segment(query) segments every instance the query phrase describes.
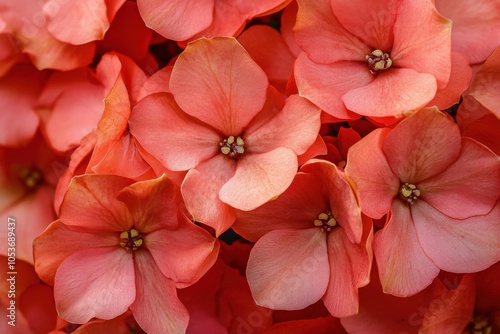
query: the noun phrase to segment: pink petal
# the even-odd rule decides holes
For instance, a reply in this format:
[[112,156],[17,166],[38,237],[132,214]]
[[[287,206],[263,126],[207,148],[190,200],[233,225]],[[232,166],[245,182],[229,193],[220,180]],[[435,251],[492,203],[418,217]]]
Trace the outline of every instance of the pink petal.
[[[393,38],[393,27],[396,16],[396,12],[398,5],[397,0],[388,0],[365,1],[361,2],[342,0],[331,0],[331,8],[335,16],[341,25],[348,31],[362,40],[364,44],[375,49],[379,49],[384,51],[388,51],[392,48]],[[362,4],[362,10],[359,9]]]
[[54,279],[57,269],[66,258],[75,253],[83,249],[108,247],[119,246],[119,234],[107,232],[96,233],[94,232],[90,233],[71,230],[59,220],[57,220],[48,226],[45,231],[33,240],[33,252],[35,260],[35,268],[38,274],[43,281],[50,285],[54,285]]
[[272,199],[285,191],[292,181],[297,170],[297,158],[294,152],[288,148],[280,147],[269,152],[258,154],[249,153],[238,160],[236,170],[234,176],[225,183],[220,190],[219,195],[221,201],[237,209],[244,210],[252,210]]
[[332,5],[330,0],[298,0],[299,9],[297,15],[296,23],[294,27],[294,35],[298,45],[304,50],[308,57],[317,63],[328,64],[343,60],[352,61],[364,61],[364,56],[373,50],[360,39],[356,36],[345,30],[339,22],[332,10]]
[[302,154],[313,144],[318,135],[320,127],[320,109],[304,98],[297,95],[291,95],[286,101],[282,111],[272,118],[265,124],[254,131],[248,130],[245,139],[245,145],[248,146],[248,152],[257,153],[263,153],[268,152],[278,147],[284,147],[291,148],[297,155]]
[[205,274],[208,269],[212,266],[217,257],[219,249],[219,245],[215,238],[210,235],[207,231],[197,226],[192,222],[179,214],[179,225],[176,229],[170,228],[165,228],[159,229],[150,233],[145,236],[145,243],[152,256],[155,260],[160,270],[164,276],[174,281],[177,287],[182,288],[193,284]]
[[165,167],[174,171],[187,170],[214,156],[220,149],[219,143],[221,139],[217,133],[209,127],[184,113],[176,104],[170,94],[159,93],[148,96],[139,102],[133,109],[129,122],[130,130],[142,147],[163,163]]
[[293,28],[296,22],[296,18],[298,10],[298,5],[296,1],[291,1],[285,8],[281,16],[281,26],[280,31],[283,39],[289,49],[294,56],[296,58],[302,51],[295,40],[293,32]]
[[259,305],[273,309],[294,310],[303,308],[314,303],[323,296],[327,287],[329,276],[329,266],[327,252],[326,236],[320,229],[313,228],[300,230],[276,230],[270,232],[257,241],[250,254],[247,269],[247,279],[255,301]]
[[139,0],[138,5],[139,11],[147,26],[154,30],[166,38],[178,41],[186,40],[198,32],[206,28],[212,23],[215,0],[205,0],[201,1],[197,0],[176,0],[167,2],[155,0]]
[[500,118],[500,110],[499,106],[500,100],[497,93],[500,88],[500,47],[498,47],[488,58],[475,76],[470,88],[472,97],[473,95],[481,104],[487,108],[497,116],[497,118]]
[[373,248],[379,271],[380,278],[384,292],[401,297],[407,297],[425,289],[439,273],[439,269],[423,251],[418,239],[410,211],[406,204],[396,198],[392,206],[391,217],[382,230],[375,233],[373,241]]
[[408,68],[394,68],[382,73],[377,74],[375,80],[368,84],[348,91],[342,96],[342,100],[345,104],[346,108],[359,114],[374,117],[385,117],[389,116],[400,117],[411,111],[419,109],[424,106],[434,97],[437,88],[435,78],[431,75],[424,73],[420,73]]
[[108,320],[125,313],[136,297],[134,266],[134,261],[131,253],[119,248],[101,248],[99,249],[84,249],[68,257],[60,266],[55,276],[54,295],[58,312],[62,318],[69,322],[78,324],[85,323],[95,317]]
[[314,227],[313,223],[319,214],[328,210],[329,205],[327,194],[322,191],[322,180],[319,176],[312,173],[299,172],[285,192],[272,201],[266,203],[254,210],[250,211],[237,211],[237,219],[233,228],[238,234],[242,235],[245,239],[255,242],[268,232],[278,229],[301,229]]
[[294,70],[295,78],[300,96],[307,98],[326,112],[331,115],[340,119],[355,119],[360,117],[347,109],[342,100],[342,96],[351,90],[367,85],[374,80],[374,76],[367,70],[367,64],[356,62],[339,62],[332,64],[325,65],[316,63],[309,59],[305,54],[300,54],[296,60]]
[[[45,76],[32,67],[18,65],[10,70],[7,74],[0,78],[0,108],[2,111],[0,114],[0,122],[2,125],[2,131],[0,131],[0,145],[9,146],[22,146],[27,144],[34,136],[39,124],[39,118],[35,111],[35,105],[36,99],[45,80]],[[27,79],[31,84],[25,85]]]
[[430,108],[421,110],[404,120],[388,134],[383,145],[383,151],[392,170],[399,178],[402,182],[417,183],[441,172],[447,168],[458,158],[460,151],[460,135],[458,127],[448,115],[444,114],[435,108]]
[[[102,39],[110,24],[107,14],[107,7],[104,0],[84,0],[76,2],[62,2],[55,0],[48,0],[45,4],[43,9],[49,20],[47,28],[50,33],[59,40],[67,43],[76,45],[83,44],[96,40]],[[121,0],[122,4],[125,1]]]
[[220,37],[211,39],[201,39],[190,44],[178,58],[173,68],[170,83],[170,88],[176,101],[183,110],[190,115],[213,127],[225,135],[239,135],[250,121],[263,107],[266,99],[268,82],[267,76],[235,39]]
[[77,226],[84,229],[99,231],[121,232],[130,228],[132,223],[130,215],[125,205],[121,202],[116,200],[116,196],[120,190],[132,183],[132,180],[112,175],[86,174],[88,175],[78,176],[73,178],[67,191],[61,206],[60,214],[60,218],[63,223],[68,226]]
[[214,228],[217,236],[227,230],[233,223],[236,217],[233,209],[219,199],[219,192],[221,188],[228,180],[232,178],[236,170],[236,165],[235,161],[221,154],[217,154],[216,156],[200,164],[194,169],[190,170],[187,174],[182,184],[181,189],[184,200],[188,211],[192,216],[194,221],[200,222]]
[[149,252],[137,252],[135,259],[136,298],[130,308],[133,312],[134,317],[143,330],[149,333],[185,333],[189,320],[189,316],[187,310],[177,297],[177,293],[174,282],[163,275]]
[[399,2],[396,19],[394,26],[394,42],[391,53],[391,57],[394,64],[398,67],[412,69],[419,73],[427,73],[435,77],[438,87],[441,89],[445,87],[449,81],[451,68],[451,60],[450,56],[451,48],[451,21],[441,16],[434,7],[433,1],[423,0],[417,0],[408,2]]
[[463,137],[462,142],[462,149],[458,160],[443,172],[423,182],[418,186],[424,200],[432,206],[444,214],[456,219],[462,219],[477,215],[483,215],[489,212],[497,202],[500,191],[500,161],[496,155],[487,148],[472,139]]
[[359,304],[358,297],[358,287],[367,284],[369,280],[371,265],[370,257],[366,248],[362,245],[353,244],[349,239],[342,228],[336,228],[329,233],[327,242],[330,267],[330,278],[327,290],[323,298],[323,302],[331,314],[336,317],[345,317],[354,315],[358,313]]
[[500,233],[500,207],[498,203],[491,212],[483,216],[476,216],[461,220],[451,218],[441,213],[426,202],[417,203],[412,207],[411,211],[419,241],[428,257],[440,268],[449,272],[470,273],[483,270],[500,260],[500,241],[498,237]]
[[349,179],[353,180],[355,184],[355,190],[358,194],[360,206],[363,213],[373,218],[379,219],[390,210],[392,201],[399,191],[400,182],[396,175],[393,174],[382,151],[382,145],[386,136],[391,131],[387,129],[377,129],[352,146],[348,152],[348,162],[346,166],[345,171]]

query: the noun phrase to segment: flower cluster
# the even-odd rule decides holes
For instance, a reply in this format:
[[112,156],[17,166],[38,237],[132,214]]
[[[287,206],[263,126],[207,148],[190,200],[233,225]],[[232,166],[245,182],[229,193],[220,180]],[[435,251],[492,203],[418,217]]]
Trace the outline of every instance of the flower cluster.
[[500,151],[500,1],[390,0],[269,0],[265,1],[187,0],[0,0],[0,188],[1,334],[121,333],[188,334],[360,333],[491,334],[500,332]]

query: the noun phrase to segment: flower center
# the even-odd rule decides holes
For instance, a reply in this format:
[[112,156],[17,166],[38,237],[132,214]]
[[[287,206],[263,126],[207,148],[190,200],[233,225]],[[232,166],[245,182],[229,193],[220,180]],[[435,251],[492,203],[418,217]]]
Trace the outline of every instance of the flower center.
[[40,185],[43,183],[43,177],[41,173],[38,169],[34,168],[23,168],[23,169],[19,171],[19,176],[24,184],[28,189],[35,189]]
[[334,226],[335,227],[337,224],[337,222],[329,210],[325,213],[320,213],[318,217],[318,219],[314,220],[314,224],[315,226],[320,228],[325,232],[330,232]]
[[138,230],[137,232],[137,230],[133,228],[128,231],[121,232],[120,235],[120,245],[130,251],[134,251],[138,249],[139,247],[143,245],[143,241],[142,236]]
[[392,61],[390,58],[389,54],[382,51],[378,49],[376,49],[370,53],[365,56],[366,61],[367,60],[370,71],[370,73],[375,74],[379,71],[388,69],[392,65]]
[[235,137],[233,136],[229,136],[229,137],[220,142],[219,143],[221,151],[223,154],[228,156],[231,158],[236,159],[243,155],[245,151],[245,147],[244,149],[245,144],[243,139],[239,136]]
[[476,334],[491,334],[492,332],[492,325],[488,317],[482,314],[478,315],[476,315],[470,323],[469,326],[471,333]]
[[421,193],[420,192],[414,184],[404,183],[406,184],[402,185],[399,191],[400,196],[402,200],[410,204],[415,204],[413,203],[417,200]]

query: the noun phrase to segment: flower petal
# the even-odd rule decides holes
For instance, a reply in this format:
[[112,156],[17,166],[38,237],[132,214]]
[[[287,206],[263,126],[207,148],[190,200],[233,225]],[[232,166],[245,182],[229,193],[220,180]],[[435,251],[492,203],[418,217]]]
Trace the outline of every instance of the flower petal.
[[460,136],[459,129],[450,117],[444,114],[435,108],[430,108],[421,110],[399,123],[387,136],[382,148],[391,169],[399,178],[403,182],[417,183],[441,172],[450,166],[458,157],[460,153]]
[[436,209],[452,218],[458,219],[462,219],[477,215],[483,215],[489,212],[494,206],[498,199],[500,192],[500,158],[487,148],[474,140],[469,138],[462,138],[462,149],[458,160],[443,172],[425,181],[418,185],[423,199]]
[[247,278],[254,298],[257,304],[271,309],[294,310],[303,308],[314,303],[324,295],[329,280],[329,266],[327,252],[326,236],[320,229],[312,228],[301,230],[276,230],[270,232],[257,241],[250,254],[247,269]]
[[233,160],[221,154],[217,154],[216,156],[200,164],[194,169],[190,170],[187,174],[181,186],[181,190],[187,210],[192,216],[194,221],[200,222],[214,228],[217,236],[227,230],[233,223],[236,217],[234,210],[228,205],[219,199],[219,192],[222,186],[235,175],[236,164]]
[[382,150],[382,146],[385,138],[390,131],[389,129],[377,129],[362,139],[351,147],[348,152],[348,162],[346,166],[345,171],[349,179],[353,180],[355,184],[355,190],[358,194],[360,206],[363,213],[373,218],[379,219],[390,210],[391,205],[393,198],[397,195],[400,184],[398,177],[391,170]]
[[123,203],[116,200],[116,196],[120,190],[134,182],[129,179],[112,175],[87,174],[82,176],[78,176],[73,178],[67,191],[60,209],[60,219],[65,225],[78,227],[89,230],[119,232],[131,227],[132,222],[129,211]]
[[282,110],[265,124],[254,131],[248,131],[245,137],[245,145],[248,146],[248,152],[263,153],[270,151],[278,147],[284,147],[291,148],[298,155],[303,154],[315,141],[319,132],[320,126],[320,118],[321,110],[306,99],[297,95],[293,95],[288,97]]
[[177,103],[188,114],[215,128],[225,135],[240,135],[243,129],[262,108],[266,100],[268,81],[266,74],[251,58],[235,38],[223,37],[208,39],[203,38],[189,44],[185,50],[179,56],[173,68],[170,83],[170,88]]
[[451,21],[445,18],[438,13],[434,5],[434,1],[424,0],[415,0],[413,1],[400,1],[394,26],[394,42],[391,53],[391,57],[395,65],[399,67],[412,69],[419,73],[428,73],[435,77],[439,88],[444,88],[448,83],[450,77],[451,65]]
[[400,297],[407,297],[425,289],[439,273],[439,269],[424,252],[418,240],[410,211],[406,204],[397,199],[393,201],[391,216],[383,229],[374,234],[373,249],[377,261],[381,283],[385,292]]
[[328,65],[315,63],[303,53],[296,59],[294,70],[295,78],[300,96],[305,97],[329,114],[340,119],[355,119],[360,117],[348,110],[341,99],[343,95],[353,89],[367,85],[374,80],[373,76],[367,69],[367,65],[363,63],[343,61]]
[[412,207],[412,215],[419,241],[428,257],[440,268],[449,272],[468,273],[477,272],[485,269],[500,260],[500,241],[498,237],[500,233],[500,204],[497,204],[491,212],[483,216],[476,216],[461,220],[450,218],[423,201]]
[[391,116],[400,117],[410,111],[416,110],[424,106],[434,97],[437,88],[435,78],[431,75],[424,73],[420,73],[408,68],[392,68],[385,72],[377,74],[375,80],[368,84],[348,91],[342,96],[342,100],[345,104],[346,108],[359,114],[371,117],[384,117]]
[[214,130],[195,119],[187,115],[178,107],[170,94],[158,93],[149,96],[140,101],[134,108],[129,121],[130,131],[144,149],[154,156],[167,168],[174,171],[187,170],[194,167],[203,161],[215,155],[220,149],[219,143],[221,139]]
[[100,248],[98,249],[85,249],[70,256],[61,264],[55,276],[54,295],[58,312],[62,318],[71,323],[85,323],[95,317],[108,320],[125,313],[136,297],[134,266],[134,261],[131,253],[121,248]]
[[174,282],[163,275],[149,252],[137,252],[135,259],[135,281],[137,293],[136,298],[130,308],[133,312],[134,317],[143,330],[149,333],[185,333],[189,320],[189,316],[187,310],[177,297],[177,292]]
[[220,200],[229,205],[237,209],[244,210],[252,210],[263,204],[284,192],[291,183],[297,170],[297,155],[289,148],[280,147],[269,152],[258,154],[248,154],[238,160],[235,174],[221,188],[219,194]]

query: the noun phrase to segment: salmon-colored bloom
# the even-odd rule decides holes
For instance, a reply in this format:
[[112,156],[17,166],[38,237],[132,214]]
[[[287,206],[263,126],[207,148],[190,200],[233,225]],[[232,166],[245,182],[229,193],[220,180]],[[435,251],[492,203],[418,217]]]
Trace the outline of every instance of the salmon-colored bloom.
[[317,138],[320,125],[320,110],[307,100],[295,95],[284,101],[281,95],[269,84],[265,74],[234,38],[220,37],[192,42],[178,58],[173,68],[170,83],[171,94],[165,93],[153,94],[141,100],[133,110],[129,121],[130,130],[143,148],[156,158],[168,169],[174,171],[189,170],[182,184],[182,192],[188,209],[195,220],[214,227],[218,234],[228,229],[235,219],[234,209],[251,210],[281,194],[292,181],[298,166],[297,155],[304,154]]
[[356,185],[362,211],[376,220],[388,212],[388,219],[383,229],[375,233],[373,246],[384,291],[399,296],[407,296],[422,290],[431,283],[441,269],[452,272],[462,273],[482,270],[500,260],[500,224],[500,207],[497,203],[500,192],[500,159],[486,147],[472,139],[461,138],[458,127],[450,117],[435,108],[421,110],[401,122],[393,129],[377,129],[350,148],[346,172]]
[[131,179],[110,175],[84,175],[73,179],[61,207],[60,219],[51,224],[34,242],[35,267],[42,280],[54,286],[56,307],[61,317],[71,323],[83,324],[94,318],[109,320],[121,315],[130,309],[140,326],[147,332],[156,333],[184,332],[188,322],[188,313],[177,297],[176,288],[186,287],[197,281],[213,264],[218,252],[218,242],[204,230],[196,226],[179,211],[177,205],[177,192],[173,183],[164,176],[156,179],[134,183]]
[[329,162],[317,160],[312,160],[303,166],[288,189],[276,199],[252,211],[238,213],[238,219],[234,227],[237,232],[251,241],[256,241],[249,258],[247,270],[247,279],[257,304],[274,309],[294,310],[303,308],[321,299],[331,314],[337,317],[342,317],[356,314],[358,310],[357,288],[368,284],[371,265],[371,219],[363,219],[353,191],[342,172]]
[[451,68],[450,43],[451,33],[451,22],[443,17],[436,11],[432,0],[405,1],[399,0],[356,1],[338,0],[298,0],[299,9],[294,30],[297,42],[304,52],[297,59],[294,72],[299,94],[307,98],[331,115],[341,119],[356,119],[361,115],[378,118],[391,117],[386,122],[394,122],[394,118],[423,107],[433,98],[437,90],[446,87],[449,81]]

